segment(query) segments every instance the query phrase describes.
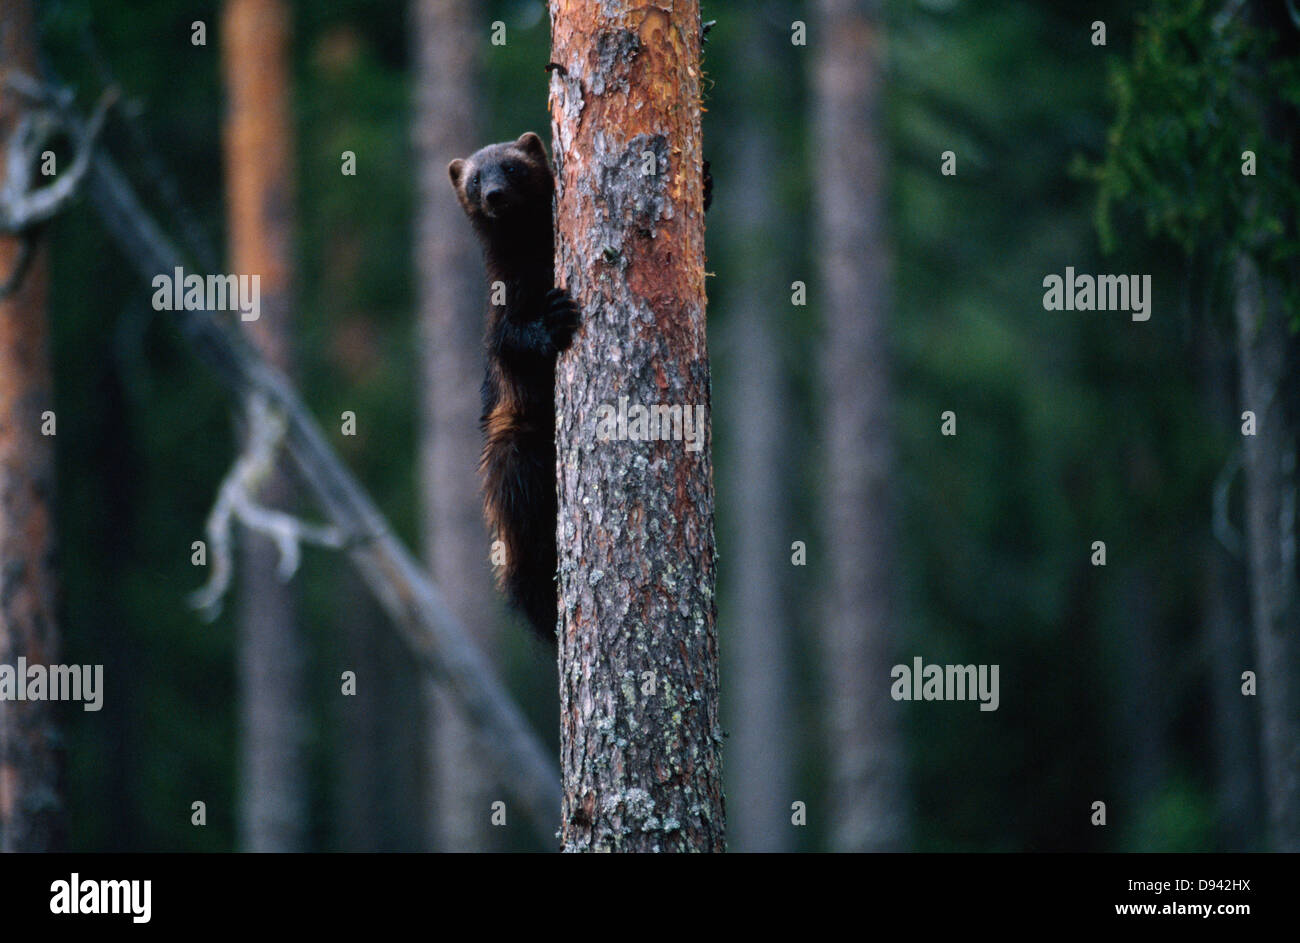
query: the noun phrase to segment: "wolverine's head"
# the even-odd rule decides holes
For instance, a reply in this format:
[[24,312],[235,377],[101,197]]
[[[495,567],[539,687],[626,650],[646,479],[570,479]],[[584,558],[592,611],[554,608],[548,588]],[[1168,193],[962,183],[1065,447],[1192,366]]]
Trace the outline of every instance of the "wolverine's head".
[[542,141],[535,132],[527,132],[514,141],[490,145],[477,151],[468,158],[452,160],[448,168],[450,178],[459,199],[468,216],[474,221],[506,221],[523,213],[535,213],[543,209],[549,214],[554,182]]

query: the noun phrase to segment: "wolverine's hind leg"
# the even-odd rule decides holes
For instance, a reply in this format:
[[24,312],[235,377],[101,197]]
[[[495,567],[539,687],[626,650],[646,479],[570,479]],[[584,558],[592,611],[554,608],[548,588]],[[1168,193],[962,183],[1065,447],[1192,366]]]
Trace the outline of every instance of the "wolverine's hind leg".
[[556,519],[554,449],[550,436],[521,421],[513,414],[499,407],[483,419],[486,439],[481,462],[484,484],[484,505],[490,533],[504,543],[505,563],[495,568],[498,584],[544,638],[553,638],[555,615],[555,523]]

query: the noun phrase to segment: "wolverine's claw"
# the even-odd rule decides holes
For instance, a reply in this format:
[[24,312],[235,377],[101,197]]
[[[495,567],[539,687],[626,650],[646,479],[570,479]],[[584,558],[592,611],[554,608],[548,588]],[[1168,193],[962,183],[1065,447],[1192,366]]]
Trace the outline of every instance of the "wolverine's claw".
[[562,288],[553,288],[546,296],[546,307],[544,319],[545,326],[558,352],[567,349],[580,322],[580,310],[566,290]]

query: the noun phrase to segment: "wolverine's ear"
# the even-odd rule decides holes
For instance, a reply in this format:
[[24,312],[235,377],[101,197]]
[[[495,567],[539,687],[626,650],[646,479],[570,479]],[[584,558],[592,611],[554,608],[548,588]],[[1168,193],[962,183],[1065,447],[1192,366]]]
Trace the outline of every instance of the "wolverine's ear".
[[466,162],[464,159],[453,159],[448,166],[449,176],[454,187],[459,191],[461,180]]
[[518,148],[526,153],[534,154],[544,163],[547,159],[545,149],[542,141],[536,133],[530,131],[525,133],[519,137],[515,143]]

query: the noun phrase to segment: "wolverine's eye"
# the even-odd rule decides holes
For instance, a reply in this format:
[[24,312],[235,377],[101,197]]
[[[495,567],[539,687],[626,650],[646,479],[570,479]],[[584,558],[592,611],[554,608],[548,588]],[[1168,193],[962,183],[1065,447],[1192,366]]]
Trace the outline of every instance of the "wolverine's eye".
[[480,184],[480,173],[476,170],[473,176],[470,184],[471,188],[477,190]]
[[512,176],[518,171],[517,165],[511,163],[507,163],[503,165],[503,169],[506,174]]

